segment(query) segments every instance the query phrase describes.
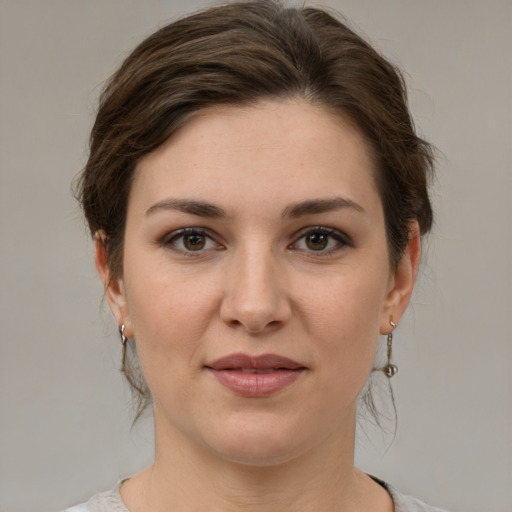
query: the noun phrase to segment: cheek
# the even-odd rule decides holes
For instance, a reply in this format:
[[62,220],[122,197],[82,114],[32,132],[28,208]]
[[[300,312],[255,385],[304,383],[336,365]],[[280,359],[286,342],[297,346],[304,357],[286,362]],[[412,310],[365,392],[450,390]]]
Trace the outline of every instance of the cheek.
[[170,262],[166,254],[154,250],[154,248],[142,249],[134,243],[132,247],[127,246],[124,268],[124,274],[129,312],[133,323],[135,333],[138,337],[145,336],[150,332],[160,335],[147,341],[157,341],[161,337],[166,340],[170,331],[183,332],[201,328],[201,317],[197,312],[203,312],[207,315],[213,304],[213,296],[215,292],[215,285],[209,277],[198,279],[197,273],[192,272],[193,269],[181,268]]
[[310,281],[303,287],[308,291],[301,299],[301,307],[308,311],[308,316],[318,324],[322,324],[327,328],[338,328],[340,335],[350,332],[358,338],[357,332],[364,338],[364,334],[372,330],[378,335],[378,327],[386,296],[387,288],[387,280],[383,278],[384,273],[360,268],[350,267],[338,272],[334,272],[321,280]]
[[148,377],[148,383],[152,388],[151,381],[171,372],[179,373],[194,362],[194,357],[201,344],[204,332],[208,328],[211,318],[215,313],[218,295],[214,284],[203,279],[199,288],[197,281],[180,275],[171,268],[149,262],[139,265],[140,259],[133,258],[125,263],[125,279],[128,309],[141,364],[144,372]]
[[[347,378],[360,379],[369,373],[372,367],[378,345],[381,316],[388,284],[382,278],[382,272],[369,272],[355,268],[350,271],[339,273],[326,282],[308,285],[308,299],[304,298],[301,307],[308,322],[312,337],[316,340],[317,349],[319,353],[319,363],[336,371],[342,370]],[[334,359],[337,364],[331,364]]]

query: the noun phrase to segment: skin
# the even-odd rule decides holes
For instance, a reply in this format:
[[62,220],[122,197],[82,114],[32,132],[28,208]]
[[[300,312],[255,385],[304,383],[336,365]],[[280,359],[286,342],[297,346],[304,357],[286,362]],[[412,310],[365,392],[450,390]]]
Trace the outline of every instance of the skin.
[[[383,488],[353,467],[356,400],[372,369],[380,336],[391,331],[390,319],[398,324],[411,296],[420,257],[418,226],[412,225],[409,245],[396,268],[389,260],[382,206],[374,180],[375,168],[364,138],[349,122],[301,99],[282,102],[265,101],[251,107],[214,107],[197,114],[167,142],[138,162],[129,199],[122,276],[111,281],[100,232],[96,240],[96,265],[106,287],[108,300],[118,325],[125,324],[127,337],[135,337],[143,371],[153,396],[156,437],[154,465],[124,483],[120,492],[131,512],[174,510],[250,511],[393,510],[391,499]],[[293,359],[307,369],[289,386],[265,398],[244,398],[218,383],[204,367],[221,357],[238,352],[254,355],[273,353]],[[179,230],[191,227],[185,238]]]

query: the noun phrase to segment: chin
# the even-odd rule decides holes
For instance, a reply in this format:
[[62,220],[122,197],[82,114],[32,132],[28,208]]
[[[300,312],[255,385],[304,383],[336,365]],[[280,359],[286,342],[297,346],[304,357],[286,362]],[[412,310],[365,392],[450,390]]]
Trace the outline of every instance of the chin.
[[220,430],[220,424],[214,431],[210,431],[203,441],[215,455],[227,461],[243,465],[264,467],[280,465],[290,461],[311,449],[315,445],[314,441],[305,435],[307,431],[299,425],[284,425],[282,421],[278,422],[265,421],[260,418],[253,421],[234,422]]

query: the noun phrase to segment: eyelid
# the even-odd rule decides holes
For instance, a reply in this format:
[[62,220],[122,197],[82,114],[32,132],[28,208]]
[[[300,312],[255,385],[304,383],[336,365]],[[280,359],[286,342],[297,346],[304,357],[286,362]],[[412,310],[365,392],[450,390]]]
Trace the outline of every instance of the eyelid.
[[[305,227],[301,229],[293,236],[293,241],[286,247],[289,249],[302,251],[314,257],[328,256],[341,250],[345,247],[353,247],[353,243],[350,237],[346,233],[335,228],[319,225]],[[218,241],[219,237],[207,228],[201,227],[184,227],[166,233],[160,240],[159,244],[180,254],[191,256],[197,256],[213,250],[220,250],[225,249],[224,244]],[[319,233],[330,237],[337,242],[336,247],[324,250],[316,250],[299,249],[295,247],[299,241],[309,234]],[[174,242],[183,236],[196,234],[205,237],[215,244],[215,247],[208,248],[195,251],[188,250],[177,247]]]
[[353,247],[353,243],[350,237],[345,233],[337,229],[320,225],[316,226],[310,226],[303,228],[297,232],[292,243],[288,247],[293,249],[294,244],[295,245],[302,239],[309,234],[314,233],[320,233],[329,236],[338,242],[337,247],[325,250],[318,251],[310,250],[302,250],[315,257],[325,256],[341,250],[345,247]]
[[[167,233],[161,238],[160,244],[163,246],[183,255],[192,256],[190,255],[198,256],[212,250],[218,250],[224,248],[211,231],[202,227],[186,227],[184,228],[177,229]],[[214,248],[210,248],[193,251],[179,248],[173,243],[183,236],[196,234],[204,237],[212,241],[217,246]]]

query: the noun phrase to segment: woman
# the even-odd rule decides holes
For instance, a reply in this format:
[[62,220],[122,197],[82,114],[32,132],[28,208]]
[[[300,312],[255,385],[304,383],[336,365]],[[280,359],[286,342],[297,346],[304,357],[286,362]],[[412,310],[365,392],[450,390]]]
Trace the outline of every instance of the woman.
[[[405,89],[398,71],[355,34],[323,11],[313,8],[288,9],[267,0],[223,5],[183,19],[159,30],[138,46],[106,86],[92,133],[90,156],[81,178],[79,196],[95,242],[96,264],[123,343],[123,369],[139,401],[138,416],[151,400],[155,423],[155,461],[149,468],[73,510],[78,511],[248,510],[255,511],[437,511],[353,467],[357,401],[372,371],[391,377],[398,371],[392,360],[392,336],[409,302],[420,261],[420,238],[431,226],[432,214],[426,186],[433,160],[429,145],[416,136],[406,105]],[[385,367],[374,367],[380,334],[388,341]]]

